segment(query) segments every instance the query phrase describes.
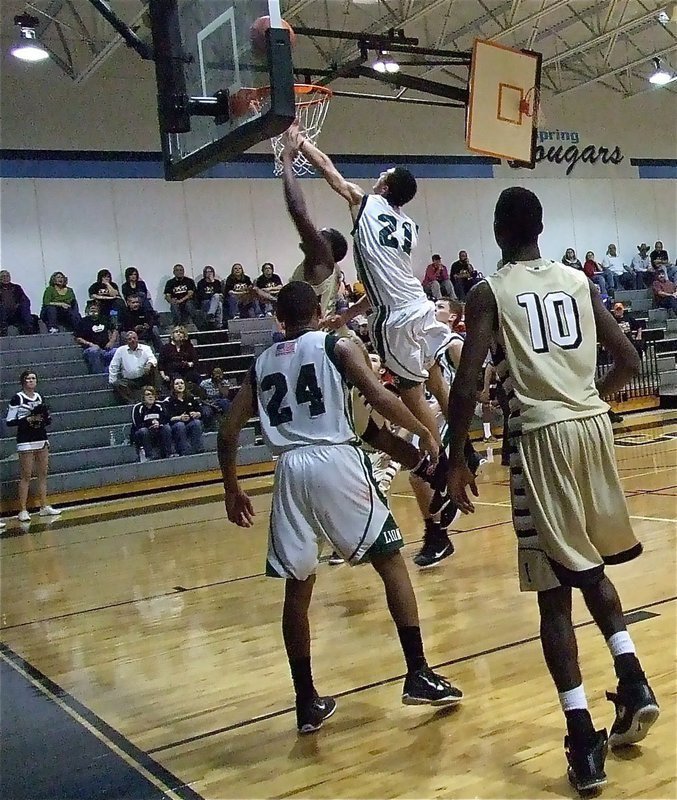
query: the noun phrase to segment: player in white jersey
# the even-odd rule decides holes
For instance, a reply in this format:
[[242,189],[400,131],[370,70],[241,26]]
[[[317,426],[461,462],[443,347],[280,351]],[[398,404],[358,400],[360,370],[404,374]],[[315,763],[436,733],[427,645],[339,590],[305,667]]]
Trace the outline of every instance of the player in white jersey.
[[421,436],[421,451],[436,452],[436,442],[422,424],[375,378],[356,343],[319,331],[320,309],[312,288],[305,282],[290,282],[278,294],[277,315],[285,327],[286,340],[273,345],[260,356],[244,381],[218,434],[218,452],[224,483],[228,519],[244,528],[253,525],[254,510],[251,501],[238,485],[236,462],[239,432],[254,412],[260,417],[263,436],[270,449],[279,456],[275,473],[266,574],[286,579],[282,628],[296,695],[297,729],[302,733],[315,732],[337,707],[334,698],[318,696],[312,680],[308,613],[320,548],[326,537],[351,565],[369,559],[384,583],[389,610],[397,628],[407,667],[402,699],[405,704],[451,705],[460,701],[462,693],[428,667],[423,652],[416,600],[404,560],[399,551],[403,544],[400,532],[371,475],[368,459],[360,448],[351,422],[349,382],[358,388],[373,407],[392,422]]
[[[603,397],[621,390],[639,369],[639,357],[585,275],[540,257],[538,238],[543,229],[541,203],[528,189],[516,187],[502,191],[495,209],[494,231],[505,265],[471,290],[466,303],[466,339],[450,401],[449,494],[465,513],[475,510],[466,493],[467,484],[477,494],[474,480],[463,463],[463,447],[475,405],[475,378],[490,345],[509,403],[511,493],[521,590],[538,592],[541,641],[546,663],[556,686],[568,729],[565,745],[570,783],[583,795],[606,784],[604,767],[607,748],[639,742],[659,715],[659,707],[634,650],[616,589],[604,572],[605,564],[618,564],[639,556],[643,547],[634,537],[615,461],[613,435]],[[607,695],[615,704],[616,715],[607,741],[607,730],[595,731],[582,682],[572,617],[572,588],[580,589],[588,609],[607,642],[618,681],[617,693]],[[598,341],[613,355],[614,365],[595,386]]]
[[389,371],[398,378],[402,400],[417,418],[421,420],[435,437],[440,437],[432,412],[425,401],[425,383],[443,408],[447,407],[448,387],[443,380],[437,360],[450,343],[449,328],[436,320],[434,308],[413,272],[411,253],[417,242],[417,226],[401,208],[416,195],[416,180],[407,169],[396,167],[382,173],[373,188],[373,193],[367,194],[358,186],[345,180],[327,156],[301,135],[298,125],[291,125],[288,139],[322,174],[332,188],[348,202],[354,223],[353,229],[355,262],[359,280],[364,284],[366,294],[361,300],[334,320],[335,325],[344,325],[370,308],[369,327],[372,344]]

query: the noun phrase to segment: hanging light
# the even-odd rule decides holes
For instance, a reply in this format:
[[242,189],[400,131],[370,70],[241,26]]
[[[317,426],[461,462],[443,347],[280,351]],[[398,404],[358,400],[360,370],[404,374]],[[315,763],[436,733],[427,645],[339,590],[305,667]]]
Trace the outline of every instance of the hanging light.
[[27,14],[22,14],[14,17],[14,23],[20,30],[19,37],[19,41],[12,47],[10,51],[13,56],[23,61],[30,62],[39,62],[49,58],[49,54],[46,49],[37,39],[35,29],[39,22],[37,18]]
[[400,66],[386,51],[380,51],[376,60],[372,65],[374,70],[382,74],[386,73],[393,74],[399,72]]
[[654,73],[649,77],[649,81],[654,85],[663,86],[675,80],[675,76],[661,67],[661,62],[660,58],[656,57],[652,59],[655,69]]

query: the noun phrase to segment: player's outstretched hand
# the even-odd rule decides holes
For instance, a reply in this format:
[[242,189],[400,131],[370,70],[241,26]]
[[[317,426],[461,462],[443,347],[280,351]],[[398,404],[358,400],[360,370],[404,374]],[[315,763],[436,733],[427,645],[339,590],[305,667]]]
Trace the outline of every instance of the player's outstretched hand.
[[292,159],[294,158],[298,151],[298,143],[296,139],[292,139],[289,129],[282,134],[281,142],[283,145],[282,157]]
[[478,497],[478,491],[474,475],[465,464],[450,466],[447,484],[448,486],[448,495],[450,499],[459,509],[464,514],[474,513],[475,508],[467,493],[467,488],[469,485],[473,496]]
[[294,150],[298,150],[300,146],[302,138],[301,132],[297,121],[294,121],[290,126],[285,133],[285,145],[289,143]]
[[412,473],[427,483],[435,490],[446,494],[447,484],[448,460],[445,451],[441,450],[439,454],[439,459],[436,467],[427,456],[412,470]]
[[225,493],[225,503],[228,520],[241,527],[248,528],[253,525],[255,513],[252,504],[251,500],[247,494],[239,489],[238,491]]
[[343,326],[344,322],[342,315],[338,314],[332,314],[334,315],[329,315],[322,319],[320,323],[320,328],[323,330],[332,331],[337,330]]
[[431,468],[436,466],[438,463],[440,455],[440,446],[438,442],[431,432],[426,429],[425,434],[420,436],[419,439],[418,449],[422,457],[428,457],[430,460],[430,464]]

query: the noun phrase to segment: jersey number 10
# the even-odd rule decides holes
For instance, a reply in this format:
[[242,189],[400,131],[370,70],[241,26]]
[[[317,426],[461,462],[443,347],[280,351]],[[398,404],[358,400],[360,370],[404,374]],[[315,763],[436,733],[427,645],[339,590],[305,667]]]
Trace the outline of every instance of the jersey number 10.
[[[282,373],[278,372],[265,375],[261,380],[260,389],[263,393],[274,389],[273,394],[266,406],[266,413],[272,426],[276,427],[292,421],[293,415],[291,406],[281,406],[289,391],[286,376]],[[295,390],[295,396],[297,405],[309,404],[309,413],[311,418],[324,414],[326,410],[321,389],[318,384],[315,366],[310,363],[304,365],[300,368]]]
[[537,353],[549,352],[551,343],[563,349],[574,349],[579,347],[582,341],[579,312],[576,300],[565,292],[559,291],[546,294],[542,301],[536,293],[524,293],[517,296],[517,303],[526,310],[533,350]]

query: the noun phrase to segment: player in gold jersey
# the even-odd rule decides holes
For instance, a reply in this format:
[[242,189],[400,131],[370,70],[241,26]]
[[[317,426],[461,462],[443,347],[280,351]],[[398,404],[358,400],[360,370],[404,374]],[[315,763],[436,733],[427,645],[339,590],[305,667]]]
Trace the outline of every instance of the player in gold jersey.
[[[452,499],[466,514],[475,511],[465,487],[477,495],[476,483],[464,463],[463,450],[475,403],[475,378],[489,347],[509,403],[511,494],[521,590],[538,592],[540,634],[545,660],[558,691],[567,726],[565,745],[570,783],[582,794],[606,784],[604,766],[607,748],[641,741],[659,714],[659,706],[643,672],[626,627],[618,594],[604,571],[605,565],[622,563],[640,555],[642,547],[633,534],[615,461],[613,436],[603,397],[622,389],[639,368],[639,357],[585,276],[561,264],[541,258],[537,240],[543,229],[541,204],[535,194],[517,186],[501,193],[495,209],[494,234],[503,256],[503,267],[471,290],[466,302],[466,339],[450,400],[450,465],[448,488]],[[587,706],[571,614],[572,588],[580,589],[592,617],[607,641],[618,680],[617,693],[608,695],[617,712],[607,741],[606,730],[595,731]],[[613,366],[595,386],[597,340],[614,356]]]

